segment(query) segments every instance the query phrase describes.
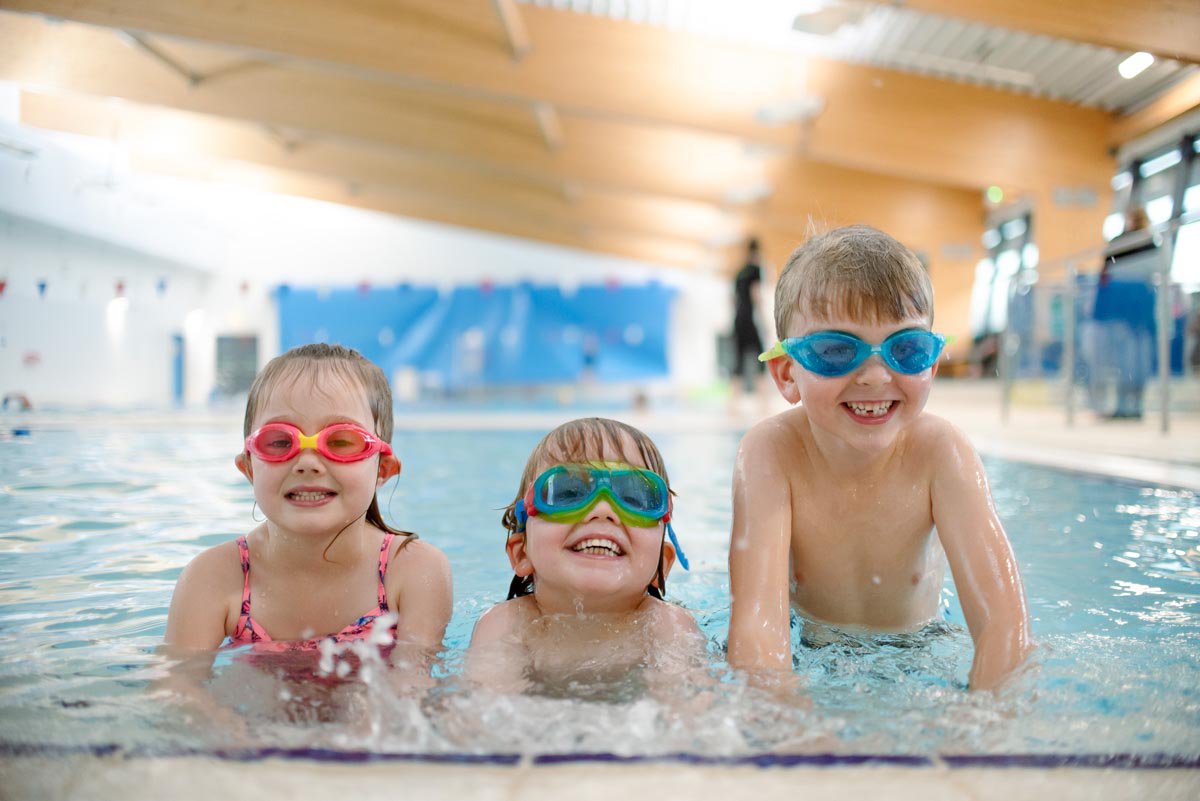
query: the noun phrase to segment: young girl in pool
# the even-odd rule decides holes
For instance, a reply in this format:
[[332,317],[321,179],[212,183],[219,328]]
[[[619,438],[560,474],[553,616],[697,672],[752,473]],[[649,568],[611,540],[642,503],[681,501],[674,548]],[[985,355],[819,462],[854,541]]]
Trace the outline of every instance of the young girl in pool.
[[429,650],[439,648],[451,613],[451,583],[448,562],[440,550],[409,533],[392,530],[382,519],[375,490],[400,472],[400,463],[389,446],[393,425],[391,392],[381,370],[352,349],[316,343],[296,348],[272,360],[257,377],[249,393],[244,424],[245,445],[234,464],[250,483],[265,520],[244,537],[212,547],[195,557],[180,575],[170,607],[165,642],[175,652],[212,650],[223,643],[260,644],[270,650],[314,650],[318,641],[387,640],[372,628],[385,621],[393,640]]
[[676,560],[688,567],[670,524],[672,498],[662,457],[651,440],[635,428],[613,420],[590,418],[571,421],[551,431],[535,448],[524,469],[515,499],[506,508],[501,521],[508,532],[506,550],[514,572],[508,600],[491,608],[477,621],[468,653],[467,668],[470,678],[506,692],[558,686],[577,691],[581,683],[627,676],[632,668],[670,669],[666,660],[680,660],[678,667],[703,662],[706,643],[690,613],[662,600],[669,571]]

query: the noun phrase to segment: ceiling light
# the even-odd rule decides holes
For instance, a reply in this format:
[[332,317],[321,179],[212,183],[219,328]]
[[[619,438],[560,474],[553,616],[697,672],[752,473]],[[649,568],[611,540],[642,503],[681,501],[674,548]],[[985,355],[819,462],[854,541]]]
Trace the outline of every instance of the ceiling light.
[[1119,64],[1118,71],[1123,78],[1127,79],[1131,79],[1138,75],[1154,63],[1154,56],[1146,52],[1138,52],[1131,55]]

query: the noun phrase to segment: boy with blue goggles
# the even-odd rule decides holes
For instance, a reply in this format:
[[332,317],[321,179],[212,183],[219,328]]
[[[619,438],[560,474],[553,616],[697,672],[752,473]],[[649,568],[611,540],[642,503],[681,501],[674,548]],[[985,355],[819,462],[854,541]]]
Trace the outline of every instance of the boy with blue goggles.
[[963,432],[925,410],[938,359],[949,339],[928,330],[933,320],[933,293],[928,271],[910,250],[883,232],[864,226],[849,226],[812,238],[794,253],[778,279],[774,304],[778,343],[761,356],[782,396],[794,407],[756,425],[743,438],[734,472],[732,532],[729,562],[732,603],[727,651],[729,665],[756,675],[777,670],[791,677],[791,615],[803,621],[802,643],[830,639],[837,627],[870,631],[931,633],[943,624],[940,601],[947,562],[976,648],[968,679],[971,688],[996,688],[1023,662],[1032,648],[1029,616],[1017,562],[996,512],[982,464]]

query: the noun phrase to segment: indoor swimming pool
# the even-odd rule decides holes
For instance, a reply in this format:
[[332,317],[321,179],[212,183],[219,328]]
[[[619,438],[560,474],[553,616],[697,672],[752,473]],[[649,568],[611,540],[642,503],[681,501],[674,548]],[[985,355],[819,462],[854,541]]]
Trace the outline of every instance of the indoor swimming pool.
[[378,670],[298,705],[288,685],[225,654],[217,661],[210,690],[246,723],[235,733],[181,710],[153,686],[169,665],[157,652],[175,579],[194,553],[252,528],[252,491],[232,465],[241,435],[237,420],[40,418],[18,429],[6,421],[0,456],[0,756],[134,753],[142,757],[353,754],[509,763],[526,755],[612,755],[633,758],[683,754],[698,760],[752,760],[764,754],[862,756],[902,761],[952,758],[1113,760],[1195,767],[1200,749],[1200,506],[1194,492],[986,458],[996,502],[1023,570],[1038,649],[1030,665],[997,695],[964,691],[973,648],[948,576],[943,595],[948,621],[943,631],[915,643],[883,639],[796,650],[795,667],[806,683],[808,702],[781,700],[743,683],[721,666],[729,612],[727,556],[731,472],[739,434],[729,431],[648,430],[662,449],[677,494],[675,526],[692,564],[671,574],[667,597],[693,612],[708,640],[710,663],[651,693],[635,674],[593,682],[583,675],[565,687],[516,697],[466,687],[458,674],[475,619],[504,597],[510,577],[499,510],[513,498],[523,461],[544,430],[434,429],[408,424],[400,413],[393,444],[405,467],[400,479],[379,493],[388,521],[432,541],[448,555],[454,570],[455,607],[433,686],[419,692],[397,691]]

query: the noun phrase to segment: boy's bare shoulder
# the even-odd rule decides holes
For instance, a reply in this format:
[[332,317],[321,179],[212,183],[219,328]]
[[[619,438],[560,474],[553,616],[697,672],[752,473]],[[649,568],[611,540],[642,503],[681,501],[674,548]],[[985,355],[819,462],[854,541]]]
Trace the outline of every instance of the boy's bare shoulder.
[[749,429],[743,437],[740,446],[740,454],[744,457],[772,458],[804,450],[806,440],[804,434],[808,429],[807,413],[799,406],[762,420]]
[[929,413],[923,413],[913,425],[911,440],[922,458],[929,460],[934,467],[956,467],[965,461],[973,461],[976,457],[975,448],[964,431],[946,419]]

